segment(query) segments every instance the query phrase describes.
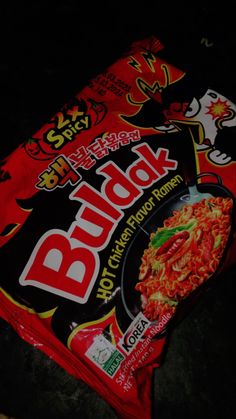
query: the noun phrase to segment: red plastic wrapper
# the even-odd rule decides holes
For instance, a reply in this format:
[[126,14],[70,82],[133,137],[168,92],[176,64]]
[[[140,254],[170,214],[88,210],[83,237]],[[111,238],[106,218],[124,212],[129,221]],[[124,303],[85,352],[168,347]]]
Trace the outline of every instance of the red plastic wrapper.
[[125,419],[151,418],[151,381],[153,369],[160,365],[168,331],[180,320],[205,290],[235,262],[235,215],[236,169],[230,138],[236,127],[236,107],[230,100],[214,90],[195,85],[190,76],[163,59],[161,42],[152,37],[133,44],[128,52],[101,74],[96,77],[37,132],[1,162],[0,181],[0,252],[1,262],[0,315],[11,324],[21,337],[44,352],[71,374],[81,379],[99,393],[114,409],[118,417]]

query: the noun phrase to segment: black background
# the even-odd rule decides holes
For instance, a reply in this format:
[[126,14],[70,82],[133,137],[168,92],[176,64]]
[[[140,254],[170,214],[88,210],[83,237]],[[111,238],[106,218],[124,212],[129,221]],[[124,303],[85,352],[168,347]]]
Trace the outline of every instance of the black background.
[[[195,4],[191,2],[176,4],[145,1],[140,5],[136,2],[98,2],[94,4],[70,0],[66,1],[18,2],[0,6],[0,123],[1,134],[0,149],[2,158],[37,130],[83,87],[89,79],[102,71],[125,51],[132,41],[155,34],[166,46],[166,56],[172,63],[192,72],[200,85],[204,81],[236,103],[236,70],[235,57],[236,43],[234,14],[227,3],[213,6],[205,2]],[[235,338],[235,272],[230,272],[210,291],[206,293],[192,311],[178,326],[170,337],[164,364],[156,373],[153,387],[155,399],[154,418],[171,419],[177,416],[185,418],[230,419],[236,417],[235,396],[236,385]],[[116,417],[111,408],[86,385],[71,377],[36,348],[21,340],[7,323],[0,319],[0,412],[22,419],[32,419],[97,418],[112,419]]]

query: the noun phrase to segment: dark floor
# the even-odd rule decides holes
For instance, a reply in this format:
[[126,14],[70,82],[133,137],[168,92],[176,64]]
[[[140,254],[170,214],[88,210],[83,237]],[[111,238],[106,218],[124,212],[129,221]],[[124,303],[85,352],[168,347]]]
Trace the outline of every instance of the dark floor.
[[[28,4],[21,2],[0,7],[1,52],[0,71],[0,90],[1,94],[0,117],[2,133],[1,144],[1,157],[34,132],[83,86],[89,78],[97,74],[114,60],[134,40],[153,34],[160,38],[168,47],[170,58],[184,68],[193,70],[201,77],[206,79],[223,94],[236,102],[236,66],[234,56],[236,49],[236,40],[233,14],[227,9],[212,9],[203,2],[197,5],[181,2],[181,6],[159,6],[148,1],[139,7],[135,1],[133,10],[128,12],[121,3],[106,6],[104,2],[82,8],[79,1],[59,1],[49,7],[45,1]],[[236,270],[223,277],[221,282],[209,291],[175,330],[170,338],[165,363],[155,374],[155,419],[171,419],[177,417],[196,419],[230,419],[236,417],[235,395],[236,389],[235,332],[235,308]],[[115,415],[109,406],[84,384],[73,378],[38,350],[21,340],[9,326],[0,319],[0,412],[22,419],[79,419],[115,419]]]

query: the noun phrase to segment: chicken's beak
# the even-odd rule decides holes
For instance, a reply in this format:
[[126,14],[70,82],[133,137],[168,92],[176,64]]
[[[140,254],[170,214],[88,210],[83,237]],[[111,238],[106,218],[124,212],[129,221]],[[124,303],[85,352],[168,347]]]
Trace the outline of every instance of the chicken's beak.
[[198,144],[202,144],[205,138],[205,134],[203,125],[199,121],[177,120],[171,120],[170,122],[180,131],[188,131],[188,134],[190,134],[193,141]]

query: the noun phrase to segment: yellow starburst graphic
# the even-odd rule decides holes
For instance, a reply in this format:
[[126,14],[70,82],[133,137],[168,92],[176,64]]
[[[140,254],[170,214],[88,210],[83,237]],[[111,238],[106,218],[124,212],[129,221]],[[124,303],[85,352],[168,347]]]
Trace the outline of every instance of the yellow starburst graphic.
[[223,101],[219,98],[218,99],[216,102],[211,102],[211,106],[207,106],[208,110],[206,113],[211,115],[213,119],[220,118],[221,118],[229,113],[230,107],[227,103],[227,100]]

